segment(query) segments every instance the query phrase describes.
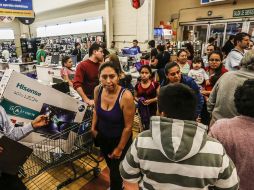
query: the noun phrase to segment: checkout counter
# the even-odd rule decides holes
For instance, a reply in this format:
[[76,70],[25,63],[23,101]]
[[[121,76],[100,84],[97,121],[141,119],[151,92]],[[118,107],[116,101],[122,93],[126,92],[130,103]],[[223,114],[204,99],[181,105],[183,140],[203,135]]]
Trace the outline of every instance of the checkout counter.
[[36,61],[31,61],[33,62],[29,62],[15,63],[9,63],[8,66],[9,64],[9,69],[12,69],[17,72],[24,74],[31,73],[35,73],[36,69],[36,67],[35,67],[37,63]]
[[53,78],[61,79],[61,73],[60,73],[62,66],[54,65],[42,64],[44,65],[36,65],[37,78],[39,82],[45,84],[45,85],[49,85],[53,83],[54,83]]
[[9,68],[9,63],[5,62],[0,60],[0,70],[5,70]]

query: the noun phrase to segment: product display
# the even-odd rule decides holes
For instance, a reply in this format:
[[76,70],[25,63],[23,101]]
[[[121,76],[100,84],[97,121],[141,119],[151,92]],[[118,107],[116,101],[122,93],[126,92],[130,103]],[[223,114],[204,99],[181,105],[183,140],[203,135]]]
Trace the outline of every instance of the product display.
[[0,41],[0,52],[2,57],[2,52],[3,50],[7,50],[9,52],[10,56],[10,58],[14,58],[17,57],[16,49],[16,45],[15,45],[14,41]]
[[41,43],[46,44],[45,49],[48,53],[50,55],[59,55],[60,59],[60,61],[62,56],[71,55],[75,47],[75,43],[77,43],[77,42],[81,44],[81,48],[82,58],[88,53],[88,49],[91,44],[95,42],[105,42],[105,34],[103,33],[90,33],[88,34],[73,35],[63,36],[53,37],[41,38]]
[[36,53],[39,47],[41,42],[41,38],[21,38],[20,40],[22,53],[22,57],[24,62],[27,62],[32,61],[36,59]]

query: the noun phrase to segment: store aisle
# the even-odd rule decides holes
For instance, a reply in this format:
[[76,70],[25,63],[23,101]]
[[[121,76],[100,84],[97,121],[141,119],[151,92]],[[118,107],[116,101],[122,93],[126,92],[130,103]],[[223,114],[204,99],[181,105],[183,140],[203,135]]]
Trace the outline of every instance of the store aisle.
[[107,190],[107,189],[109,186],[109,169],[106,167],[101,173],[98,177],[93,179],[82,188],[80,189],[83,190]]

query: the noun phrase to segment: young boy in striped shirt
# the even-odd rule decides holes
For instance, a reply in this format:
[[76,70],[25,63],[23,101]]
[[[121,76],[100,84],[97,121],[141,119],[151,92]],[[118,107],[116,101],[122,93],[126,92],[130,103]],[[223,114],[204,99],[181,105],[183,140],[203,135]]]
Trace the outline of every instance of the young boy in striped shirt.
[[188,87],[182,84],[170,84],[161,88],[158,99],[158,107],[161,116],[152,116],[150,130],[142,132],[133,142],[120,166],[120,172],[122,177],[125,181],[125,183],[136,184],[140,189],[147,190],[207,190],[211,188],[221,190],[237,190],[239,186],[238,178],[235,166],[231,160],[227,155],[221,143],[207,135],[207,126],[196,122],[195,119],[195,112],[197,104],[197,100],[194,92]]

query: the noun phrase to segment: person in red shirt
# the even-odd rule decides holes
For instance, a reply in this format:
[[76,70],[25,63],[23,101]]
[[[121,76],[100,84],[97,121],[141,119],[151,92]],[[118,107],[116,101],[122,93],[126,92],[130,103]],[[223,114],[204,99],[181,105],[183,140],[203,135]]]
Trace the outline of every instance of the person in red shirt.
[[99,84],[98,71],[100,64],[103,60],[103,49],[99,44],[95,43],[94,42],[89,49],[89,59],[86,60],[80,63],[77,67],[74,79],[73,84],[74,89],[76,90],[83,100],[86,103],[91,106],[93,106],[94,102],[93,98],[94,88]]

